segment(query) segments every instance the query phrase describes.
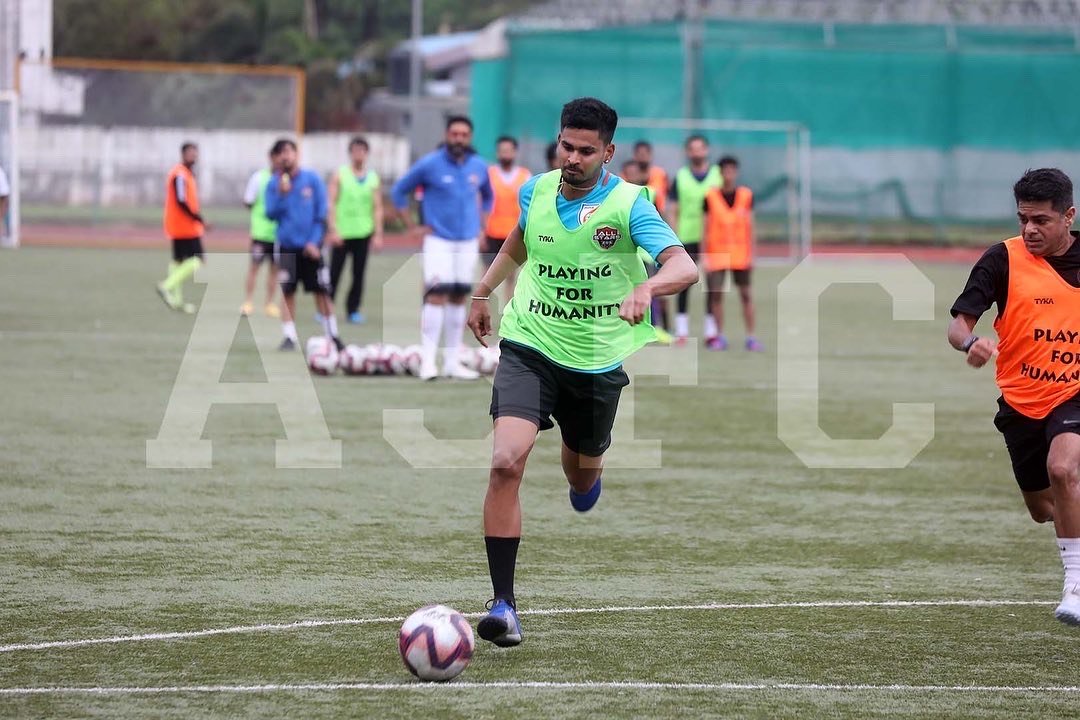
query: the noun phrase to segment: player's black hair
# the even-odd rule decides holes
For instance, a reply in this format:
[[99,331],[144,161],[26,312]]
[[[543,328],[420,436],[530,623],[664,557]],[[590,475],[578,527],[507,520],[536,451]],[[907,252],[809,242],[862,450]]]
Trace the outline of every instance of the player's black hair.
[[727,166],[734,166],[736,169],[739,168],[739,162],[737,158],[733,156],[729,155],[725,155],[718,160],[718,165],[721,169]]
[[457,123],[463,123],[469,127],[470,131],[474,129],[474,125],[470,118],[464,115],[452,115],[446,118],[446,130],[449,130],[451,126]]
[[496,146],[504,142],[508,142],[516,149],[519,147],[517,139],[512,136],[508,135],[501,135],[496,141]]
[[564,105],[561,112],[560,129],[566,128],[597,131],[602,141],[606,144],[610,144],[617,126],[618,116],[615,110],[600,100],[590,97],[583,97],[572,100]]
[[634,152],[642,148],[646,149],[652,152],[653,149],[651,143],[645,140],[638,140],[634,145]]
[[1050,201],[1052,207],[1056,212],[1063,213],[1073,206],[1073,188],[1071,179],[1061,170],[1056,168],[1028,169],[1024,174],[1013,186],[1013,192],[1016,203]]
[[279,155],[286,147],[290,147],[295,150],[298,148],[295,142],[287,138],[281,138],[276,141],[271,148],[270,153],[273,156]]
[[702,141],[706,146],[710,145],[706,137],[700,134],[693,134],[686,138],[684,145],[684,147],[688,147],[692,142],[697,141]]
[[348,149],[351,151],[353,147],[359,146],[363,147],[366,151],[370,151],[370,146],[367,140],[362,136],[354,136],[349,143]]
[[180,150],[182,154],[186,153],[189,149],[197,149],[198,147],[196,143],[188,141],[182,143]]
[[549,165],[554,161],[557,155],[558,143],[554,141],[547,146],[545,153],[546,159]]

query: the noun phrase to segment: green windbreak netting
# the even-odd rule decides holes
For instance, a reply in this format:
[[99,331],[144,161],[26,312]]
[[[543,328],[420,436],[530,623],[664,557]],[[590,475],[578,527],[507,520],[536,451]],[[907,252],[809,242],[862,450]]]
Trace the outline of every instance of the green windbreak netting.
[[[1080,96],[1069,83],[1080,74],[1078,41],[1071,29],[1012,29],[1008,28],[708,21],[703,26],[700,54],[687,53],[685,28],[679,23],[572,31],[510,31],[507,57],[475,64],[473,107],[481,149],[505,131],[520,136],[538,149],[555,135],[561,103],[577,95],[597,95],[614,106],[623,117],[682,118],[687,87],[698,116],[706,119],[798,123],[812,133],[813,212],[868,219],[898,217],[922,220],[1004,218],[1010,214],[1010,183],[1028,167],[1053,164],[1080,175]],[[620,143],[642,136],[656,144],[658,159],[673,171],[681,159],[682,132],[656,130],[619,134]],[[784,181],[791,173],[782,152],[771,166],[747,169],[764,191]],[[717,140],[749,154],[755,146],[784,143],[783,135],[730,137]],[[695,73],[685,83],[687,61]],[[539,156],[525,158],[537,165]]]
[[535,137],[555,137],[561,104],[572,98],[585,95],[601,97],[617,108],[622,116],[667,117],[680,111],[682,101],[681,38],[679,26],[669,24],[647,27],[620,28],[616,33],[608,30],[570,33],[558,32],[513,35],[506,61],[508,79],[505,89],[505,122],[519,134]]

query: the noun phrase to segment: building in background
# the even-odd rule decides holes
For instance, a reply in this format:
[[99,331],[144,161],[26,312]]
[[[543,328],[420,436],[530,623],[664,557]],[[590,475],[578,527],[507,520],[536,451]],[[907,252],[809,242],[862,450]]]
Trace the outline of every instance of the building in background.
[[412,156],[416,158],[430,151],[442,140],[447,116],[468,114],[470,103],[472,56],[471,49],[478,39],[479,32],[463,32],[421,37],[419,41],[421,68],[420,116],[413,122],[410,118],[410,66],[413,44],[411,40],[402,41],[391,52],[387,60],[387,88],[372,93],[360,112],[368,129],[407,136],[413,144]]

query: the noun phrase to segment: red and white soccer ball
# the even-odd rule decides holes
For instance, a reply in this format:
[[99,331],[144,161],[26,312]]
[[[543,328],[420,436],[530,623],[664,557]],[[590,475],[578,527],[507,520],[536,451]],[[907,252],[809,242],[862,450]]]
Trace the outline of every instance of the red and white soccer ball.
[[402,363],[407,373],[418,377],[422,360],[422,348],[418,345],[410,345],[402,348]]
[[335,345],[331,339],[324,336],[313,336],[307,341],[305,353],[309,369],[314,373],[321,375],[329,375],[335,373],[339,364],[339,354]]
[[382,356],[385,369],[388,375],[403,375],[407,373],[404,355],[401,347],[391,344],[384,344],[382,347]]
[[366,347],[353,344],[349,344],[340,354],[340,359],[339,364],[345,374],[352,375],[364,374],[364,365],[368,356]]
[[404,621],[399,634],[399,647],[401,656],[406,666],[413,675],[424,681],[448,681],[460,674],[468,664],[473,654],[474,640],[472,628],[462,614],[451,608],[441,605],[430,605],[417,610]]
[[489,347],[481,347],[476,350],[476,361],[475,370],[483,375],[493,375],[496,371],[499,363],[500,355],[500,351],[498,346],[493,346]]
[[471,346],[462,345],[459,349],[458,356],[458,361],[463,368],[478,371],[478,358],[479,360],[478,348]]
[[363,374],[372,375],[384,375],[390,373],[388,362],[389,357],[386,346],[381,343],[374,343],[366,346],[367,355],[363,367]]

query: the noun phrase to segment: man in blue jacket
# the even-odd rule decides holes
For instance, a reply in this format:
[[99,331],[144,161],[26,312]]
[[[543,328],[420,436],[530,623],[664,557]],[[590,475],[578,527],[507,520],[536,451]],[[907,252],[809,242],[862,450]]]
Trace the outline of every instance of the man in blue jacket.
[[421,379],[432,380],[438,375],[436,360],[440,337],[445,347],[443,375],[457,379],[476,379],[478,374],[460,365],[459,353],[466,322],[465,298],[470,294],[479,258],[479,237],[494,200],[486,163],[471,147],[473,128],[471,120],[463,116],[454,116],[447,119],[445,143],[433,152],[421,158],[392,188],[392,199],[410,232],[416,227],[411,214],[407,211],[410,195],[419,187],[423,188],[423,263],[424,301],[421,319],[422,343]]
[[344,347],[339,337],[330,290],[329,271],[323,261],[321,248],[325,232],[328,207],[326,187],[319,175],[312,170],[298,167],[297,147],[290,139],[276,141],[271,153],[279,159],[279,167],[265,189],[265,211],[268,218],[277,222],[275,255],[284,302],[282,315],[284,339],[279,349],[292,350],[298,345],[298,338],[295,323],[295,293],[299,283],[303,283],[305,292],[312,293],[326,334],[340,350]]

